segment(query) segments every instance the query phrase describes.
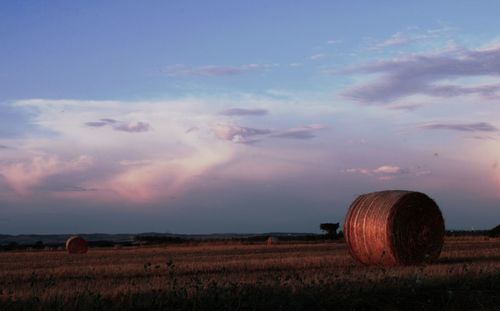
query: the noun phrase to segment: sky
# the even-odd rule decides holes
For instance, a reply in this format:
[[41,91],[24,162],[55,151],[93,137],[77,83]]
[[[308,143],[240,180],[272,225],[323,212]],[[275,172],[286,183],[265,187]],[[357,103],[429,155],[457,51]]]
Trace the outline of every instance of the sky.
[[190,233],[241,232],[318,232],[321,222],[343,222],[349,204],[361,193],[391,189],[423,191],[438,202],[448,229],[489,229],[500,221],[500,1],[452,1],[445,1],[169,1],[0,1],[0,234],[38,233],[149,232]]

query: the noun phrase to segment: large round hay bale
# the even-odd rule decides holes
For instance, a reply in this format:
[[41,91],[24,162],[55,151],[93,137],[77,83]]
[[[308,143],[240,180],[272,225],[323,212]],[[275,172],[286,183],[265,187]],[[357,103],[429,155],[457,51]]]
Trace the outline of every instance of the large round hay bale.
[[443,245],[445,232],[444,221],[440,209],[432,199],[423,193],[410,191],[394,190],[369,193],[361,195],[351,204],[344,223],[344,230],[345,238],[350,254],[361,263],[368,265],[412,265],[434,260],[439,257]]
[[269,246],[279,244],[279,239],[277,237],[271,236],[269,238],[268,236],[267,242],[267,246]]
[[66,250],[67,250],[69,254],[83,254],[87,252],[88,250],[88,246],[86,240],[79,236],[71,236],[66,242]]

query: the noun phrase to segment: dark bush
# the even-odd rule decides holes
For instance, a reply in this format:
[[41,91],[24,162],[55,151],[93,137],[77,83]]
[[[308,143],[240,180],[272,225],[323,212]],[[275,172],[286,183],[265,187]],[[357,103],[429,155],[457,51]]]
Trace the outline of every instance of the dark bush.
[[493,228],[488,232],[488,236],[491,237],[500,237],[500,225],[497,226]]

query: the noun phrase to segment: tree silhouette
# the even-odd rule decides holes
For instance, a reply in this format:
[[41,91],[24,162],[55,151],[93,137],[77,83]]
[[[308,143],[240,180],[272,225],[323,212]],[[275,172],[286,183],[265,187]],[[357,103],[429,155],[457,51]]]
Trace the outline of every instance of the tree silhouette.
[[320,227],[321,230],[326,232],[326,237],[330,239],[336,239],[337,237],[337,231],[339,227],[339,223],[322,223],[321,222]]
[[488,236],[493,237],[500,237],[500,225],[497,226],[493,228],[488,232]]
[[39,241],[41,240],[37,241],[33,246],[33,249],[43,249],[45,245],[44,245],[43,241]]

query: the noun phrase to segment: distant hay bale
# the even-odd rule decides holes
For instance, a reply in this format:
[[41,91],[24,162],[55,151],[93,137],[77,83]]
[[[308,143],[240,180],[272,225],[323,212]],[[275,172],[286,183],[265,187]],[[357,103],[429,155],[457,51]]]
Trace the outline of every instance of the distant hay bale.
[[268,236],[267,242],[267,246],[276,245],[274,244],[279,244],[279,239],[276,237],[270,236],[269,238]]
[[88,250],[88,246],[86,240],[81,237],[77,236],[73,236],[68,239],[66,243],[66,250],[67,250],[69,254],[83,254],[87,252]]
[[445,232],[444,221],[440,210],[435,201],[423,193],[408,191],[395,190],[376,192],[360,195],[351,205],[345,219],[344,228],[345,239],[350,253],[356,260],[367,265],[385,265],[389,266],[418,264],[428,261],[436,260],[439,256],[443,245]]

